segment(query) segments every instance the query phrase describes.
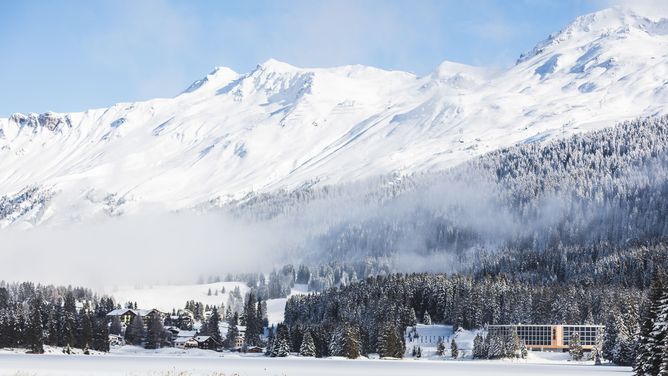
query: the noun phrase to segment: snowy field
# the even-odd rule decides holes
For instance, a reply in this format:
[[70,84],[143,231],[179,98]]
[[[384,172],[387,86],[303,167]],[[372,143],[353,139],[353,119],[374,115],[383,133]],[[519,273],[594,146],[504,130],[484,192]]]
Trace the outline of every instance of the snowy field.
[[614,376],[631,375],[631,368],[608,366],[595,366],[587,364],[549,363],[498,361],[363,360],[288,358],[244,357],[226,354],[222,357],[137,356],[108,355],[104,356],[62,355],[33,355],[0,353],[0,376],[78,376],[82,375],[127,376],[220,376],[227,375],[250,376],[307,376],[362,375],[366,376],[449,375],[475,376],[480,375],[510,376],[531,375],[562,375],[577,376],[581,375]]
[[[148,287],[120,288],[106,292],[114,297],[118,303],[124,304],[129,301],[138,303],[138,307],[147,309],[156,308],[164,312],[171,312],[173,308],[184,308],[186,301],[193,300],[209,305],[216,305],[227,304],[229,294],[235,287],[239,287],[242,297],[250,290],[244,282],[218,282],[216,283],[188,285],[161,285]],[[283,321],[286,298],[267,300],[268,319],[271,324],[276,324]],[[308,285],[295,284],[290,295],[308,293]],[[208,295],[209,290],[218,291],[218,295]],[[225,293],[219,292],[225,287]]]

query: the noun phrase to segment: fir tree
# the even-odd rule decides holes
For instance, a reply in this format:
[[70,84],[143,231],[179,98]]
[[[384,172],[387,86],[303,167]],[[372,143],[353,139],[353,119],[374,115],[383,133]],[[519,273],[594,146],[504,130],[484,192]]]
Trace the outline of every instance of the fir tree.
[[390,324],[386,324],[384,328],[381,333],[380,337],[378,341],[378,352],[381,357],[385,357],[402,358],[405,352],[405,348],[402,340],[394,326]]
[[584,355],[579,332],[575,331],[570,333],[569,342],[569,354],[573,360],[578,361],[582,360],[583,356]]
[[636,376],[652,376],[658,374],[661,362],[657,359],[656,353],[659,345],[657,342],[657,333],[654,332],[655,326],[661,307],[661,301],[664,295],[664,280],[663,275],[659,273],[655,273],[650,289],[647,303],[642,318],[638,338],[637,355],[634,370]]
[[483,356],[483,345],[484,341],[482,336],[478,332],[475,337],[474,336],[472,354],[474,359],[482,359],[487,357],[485,353]]
[[488,344],[488,359],[496,359],[500,358],[504,356],[504,342],[502,338],[497,335],[491,334],[487,336]]
[[356,359],[360,357],[361,353],[361,347],[359,339],[359,333],[355,328],[348,324],[346,325],[344,324],[342,328],[342,334],[340,338],[342,340],[340,356],[344,356],[350,359]]
[[156,349],[162,347],[163,340],[164,336],[164,329],[162,321],[157,313],[153,313],[149,315],[147,326],[146,335],[145,348],[150,349]]
[[42,298],[38,295],[32,299],[30,307],[30,315],[29,326],[27,330],[28,335],[26,343],[31,353],[38,354],[44,353],[43,342],[43,329],[41,316],[42,312]]
[[239,332],[237,327],[238,315],[237,313],[234,313],[232,317],[228,323],[228,329],[225,340],[224,345],[226,348],[230,349],[235,347],[235,343],[236,339],[239,335]]
[[144,338],[145,333],[144,328],[144,323],[140,315],[135,315],[126,329],[125,336],[125,340],[127,344],[134,345],[140,345]]
[[105,352],[109,352],[109,330],[107,325],[107,321],[103,318],[93,319],[93,328],[92,349],[99,351]]
[[222,336],[220,332],[219,324],[220,318],[217,307],[214,306],[211,312],[211,316],[209,317],[207,325],[208,327],[208,335],[212,337],[218,344],[223,344]]
[[609,361],[613,361],[614,353],[616,344],[617,344],[619,332],[617,322],[617,318],[611,315],[606,323],[604,334],[604,338],[602,346],[602,354],[603,358]]
[[443,356],[445,352],[445,345],[443,339],[444,338],[439,337],[437,343],[436,351],[436,355],[441,356]]
[[453,359],[457,359],[459,355],[458,345],[457,344],[454,338],[451,341],[451,356]]
[[109,331],[111,334],[120,335],[122,332],[122,324],[118,316],[114,316],[111,321],[110,328],[109,326]]
[[432,325],[432,322],[431,317],[428,311],[425,311],[423,317],[423,324],[428,325]]
[[314,343],[313,338],[309,330],[306,330],[304,333],[299,351],[300,355],[306,357],[312,357],[316,356],[315,344]]

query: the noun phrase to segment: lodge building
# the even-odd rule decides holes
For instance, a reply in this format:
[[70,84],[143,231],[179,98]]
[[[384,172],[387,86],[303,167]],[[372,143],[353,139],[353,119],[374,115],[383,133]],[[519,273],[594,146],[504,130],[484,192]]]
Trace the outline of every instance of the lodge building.
[[139,316],[143,319],[145,326],[148,322],[148,320],[152,315],[164,320],[165,314],[161,312],[156,309],[136,309],[125,308],[121,309],[115,309],[105,315],[109,318],[118,317],[123,325],[129,325],[132,320],[135,316]]
[[527,348],[533,350],[559,350],[563,351],[568,350],[572,333],[579,333],[581,344],[584,350],[591,350],[596,343],[598,334],[602,337],[604,326],[598,325],[527,325],[520,324],[516,325],[487,325],[488,335],[494,335],[507,336],[515,332],[521,340],[523,340]]

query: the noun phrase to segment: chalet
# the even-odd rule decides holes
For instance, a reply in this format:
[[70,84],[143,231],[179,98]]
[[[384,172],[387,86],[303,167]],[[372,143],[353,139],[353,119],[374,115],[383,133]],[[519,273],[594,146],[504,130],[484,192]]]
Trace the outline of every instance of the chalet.
[[193,338],[197,343],[199,348],[202,349],[206,349],[215,350],[221,347],[222,344],[220,343],[212,337],[208,336],[197,336]]
[[249,353],[263,353],[264,351],[265,350],[261,347],[255,346],[251,347],[249,347],[246,351]]
[[179,337],[174,340],[174,347],[183,349],[198,348],[199,344],[194,338],[190,337]]
[[234,343],[234,347],[239,348],[241,348],[244,344],[244,337],[241,335],[239,335],[235,338]]
[[137,309],[124,308],[113,310],[105,315],[109,318],[117,317],[120,319],[121,323],[127,326],[132,320],[136,316],[138,315],[143,319],[145,326],[148,322],[148,320],[151,315],[157,315],[159,318],[164,320],[165,314],[161,312],[156,309]]
[[604,326],[598,325],[520,325],[488,325],[488,335],[495,335],[507,336],[515,332],[521,340],[523,340],[528,349],[535,350],[567,351],[569,347],[571,335],[574,333],[578,333],[580,337],[580,341],[584,350],[591,350],[596,344],[597,338],[602,338]]

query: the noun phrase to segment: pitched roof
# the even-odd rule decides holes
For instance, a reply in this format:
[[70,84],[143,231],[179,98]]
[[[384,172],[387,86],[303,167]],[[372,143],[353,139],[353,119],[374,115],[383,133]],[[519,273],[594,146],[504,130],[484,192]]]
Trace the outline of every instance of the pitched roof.
[[156,309],[136,309],[122,308],[120,309],[116,309],[109,312],[106,316],[121,316],[127,313],[128,311],[136,315],[145,316],[149,314],[154,311],[159,313],[163,313]]

